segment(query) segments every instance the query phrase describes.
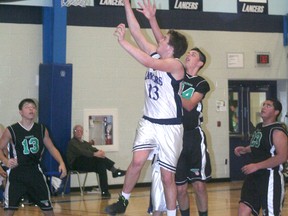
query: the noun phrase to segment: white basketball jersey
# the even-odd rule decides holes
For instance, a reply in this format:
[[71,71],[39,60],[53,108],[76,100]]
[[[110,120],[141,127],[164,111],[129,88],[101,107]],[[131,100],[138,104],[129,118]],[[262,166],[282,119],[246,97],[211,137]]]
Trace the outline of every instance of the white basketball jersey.
[[[156,70],[149,68],[146,73],[145,78],[145,93],[144,114],[144,118],[154,123],[165,124],[180,124],[182,116],[182,108],[181,99],[178,93],[181,80],[175,80],[171,73]],[[159,59],[161,55],[154,53],[151,57]]]

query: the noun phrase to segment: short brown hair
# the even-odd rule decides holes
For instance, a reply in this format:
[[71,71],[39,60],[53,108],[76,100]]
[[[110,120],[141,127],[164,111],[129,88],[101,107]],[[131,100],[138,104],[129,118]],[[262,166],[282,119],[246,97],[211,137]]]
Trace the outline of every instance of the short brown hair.
[[174,30],[169,30],[168,33],[170,35],[169,44],[170,45],[174,48],[174,55],[172,55],[176,58],[180,58],[186,51],[188,47],[188,43],[186,37],[182,34]]

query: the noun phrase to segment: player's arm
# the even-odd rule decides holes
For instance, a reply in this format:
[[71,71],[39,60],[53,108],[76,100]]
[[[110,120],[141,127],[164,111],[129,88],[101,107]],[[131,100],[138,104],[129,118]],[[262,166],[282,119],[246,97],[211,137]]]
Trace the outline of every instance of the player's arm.
[[186,99],[182,97],[181,96],[182,104],[183,108],[188,111],[191,111],[196,106],[197,106],[198,103],[202,100],[204,96],[203,94],[198,92],[194,92],[191,98],[190,99]]
[[130,1],[128,0],[124,0],[124,5],[126,16],[127,22],[132,36],[139,47],[142,50],[146,53],[150,55],[152,53],[156,51],[156,46],[148,42],[141,31],[140,25],[139,24],[131,7]]
[[6,128],[3,133],[1,137],[0,135],[0,149],[2,149],[2,150],[7,148],[7,146],[12,137],[11,136],[11,135],[8,129]]
[[234,151],[235,155],[238,156],[238,157],[247,153],[251,153],[251,147],[249,146],[244,147],[246,146],[239,146],[235,148]]
[[[144,66],[147,67],[152,68],[156,70],[159,70],[168,72],[172,74],[176,80],[182,79],[183,78],[184,69],[181,63],[177,59],[171,58],[157,59],[153,58],[149,55],[131,44],[125,39],[125,24],[119,24],[116,29],[114,34],[117,36],[119,44],[133,57],[140,63]],[[180,71],[183,72],[183,73],[179,73]]]
[[0,161],[1,161],[6,165],[4,166],[10,167],[8,166],[9,164],[8,159],[5,155],[4,152],[7,148],[8,144],[11,139],[11,135],[8,129],[6,128],[0,139]]
[[163,39],[164,39],[164,36],[158,24],[156,17],[156,7],[155,0],[153,2],[153,4],[152,5],[150,0],[143,0],[143,2],[142,3],[138,2],[138,4],[140,7],[140,9],[136,9],[137,11],[141,13],[147,18],[149,22],[153,33],[155,38],[158,43]]
[[9,130],[6,128],[0,139],[0,161],[2,161],[6,167],[10,168],[14,168],[14,167],[18,166],[18,162],[16,158],[14,158],[8,159],[6,155],[7,153],[7,147],[9,142],[12,142],[12,138]]
[[65,164],[60,153],[57,149],[52,142],[52,141],[46,128],[45,131],[45,135],[43,140],[44,144],[50,153],[53,157],[59,164],[58,172],[59,171],[61,173],[60,178],[64,178],[67,174],[67,172]]
[[282,131],[278,130],[274,130],[273,133],[273,143],[275,147],[276,151],[276,154],[272,157],[271,157],[264,161],[256,163],[252,163],[245,166],[241,168],[242,172],[247,175],[248,174],[253,173],[259,170],[263,169],[272,168],[285,163],[287,160],[288,151],[287,142],[287,135]]

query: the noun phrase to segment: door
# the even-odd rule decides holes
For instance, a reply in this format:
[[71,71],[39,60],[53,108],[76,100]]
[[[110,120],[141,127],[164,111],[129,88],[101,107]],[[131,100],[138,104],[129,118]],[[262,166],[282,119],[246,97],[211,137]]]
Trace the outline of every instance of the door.
[[273,97],[277,98],[277,86],[276,81],[228,81],[229,93],[229,131],[230,153],[230,180],[244,180],[244,175],[241,171],[241,167],[249,162],[249,154],[243,155],[241,157],[237,157],[234,153],[234,149],[238,146],[245,146],[249,145],[249,140],[257,123],[261,122],[262,120],[260,116],[261,107],[266,98]]

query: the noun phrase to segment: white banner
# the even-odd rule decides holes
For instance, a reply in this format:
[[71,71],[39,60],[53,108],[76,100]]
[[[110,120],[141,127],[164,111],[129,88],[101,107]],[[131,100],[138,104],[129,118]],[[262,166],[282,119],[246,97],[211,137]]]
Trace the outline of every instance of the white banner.
[[243,2],[256,3],[267,3],[268,0],[239,0],[239,2]]
[[1,3],[0,4],[7,5],[13,5],[30,6],[39,6],[52,7],[53,5],[53,0],[17,0],[19,1],[15,0],[15,1],[8,0],[6,3],[5,0],[1,0]]

